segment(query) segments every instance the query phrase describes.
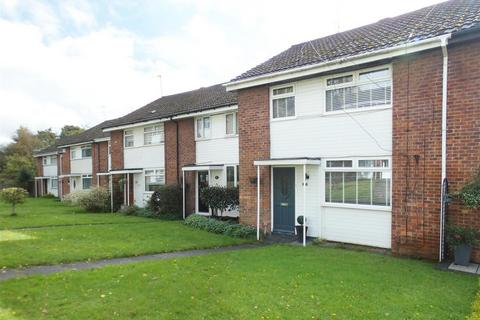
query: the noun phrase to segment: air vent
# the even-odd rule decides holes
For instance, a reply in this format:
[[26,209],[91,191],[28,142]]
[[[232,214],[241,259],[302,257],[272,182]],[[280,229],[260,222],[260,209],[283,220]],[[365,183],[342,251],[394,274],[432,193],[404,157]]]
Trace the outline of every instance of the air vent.
[[156,113],[156,110],[153,110],[149,112],[152,114]]

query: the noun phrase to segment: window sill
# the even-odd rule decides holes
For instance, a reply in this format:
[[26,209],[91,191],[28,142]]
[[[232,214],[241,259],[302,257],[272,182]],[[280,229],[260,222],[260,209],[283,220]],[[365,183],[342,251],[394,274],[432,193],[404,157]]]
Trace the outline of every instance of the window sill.
[[141,148],[146,148],[150,147],[163,146],[164,144],[164,142],[161,142],[163,143],[153,144],[144,145],[129,147],[124,147],[124,150],[131,150]]
[[279,122],[292,120],[296,120],[297,118],[297,116],[293,116],[289,117],[275,118],[270,118],[270,121],[273,122]]
[[323,202],[321,205],[322,207],[337,208],[349,209],[362,210],[374,211],[385,212],[391,212],[392,210],[391,206],[384,206],[366,205],[352,204],[332,203]]

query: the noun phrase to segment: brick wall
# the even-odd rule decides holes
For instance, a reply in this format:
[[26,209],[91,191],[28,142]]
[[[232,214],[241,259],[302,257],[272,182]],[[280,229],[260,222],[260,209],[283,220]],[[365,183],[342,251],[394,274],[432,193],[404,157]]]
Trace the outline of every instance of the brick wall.
[[118,130],[116,131],[112,131],[111,134],[111,165],[113,170],[123,169],[124,165],[123,134],[123,130]]
[[[480,166],[480,50],[480,41],[470,43],[449,48],[448,102],[447,152],[447,177],[449,181],[450,191],[457,191],[474,176],[478,173]],[[457,225],[470,226],[480,229],[480,210],[473,210],[465,208],[456,200],[449,208],[447,216],[447,222]],[[480,246],[473,253],[473,257],[476,262],[480,262]]]
[[[442,59],[441,49],[396,60],[393,64],[393,179],[392,224],[392,250],[394,254],[423,257],[430,259],[438,259],[440,229],[441,165]],[[447,177],[450,183],[450,191],[458,190],[478,170],[480,162],[479,144],[480,140],[480,91],[480,62],[478,58],[480,51],[480,46],[478,42],[449,47],[447,162]],[[467,210],[455,201],[450,207],[447,216],[447,222],[480,228],[479,210]],[[474,254],[474,260],[480,261],[480,251],[478,247]]]
[[[180,119],[176,122],[172,121],[165,122],[165,166],[166,184],[174,184],[181,183],[182,175],[182,167],[189,164],[194,164],[196,160],[196,156],[195,152],[196,148],[194,134],[194,118],[186,118],[184,119]],[[186,212],[188,214],[194,212],[195,208],[195,172],[185,172]],[[178,160],[177,157],[177,142],[178,144]],[[177,123],[178,125],[178,138],[177,135]]]
[[[241,90],[238,93],[239,140],[240,156],[239,162],[241,175],[239,184],[240,198],[240,223],[248,224],[256,227],[257,197],[257,185],[250,180],[257,177],[256,167],[252,164],[256,160],[270,158],[270,149],[269,104],[269,89],[265,86],[247,89]],[[269,167],[261,167],[261,196],[262,200],[261,211],[261,228],[270,231],[270,171]]]
[[108,172],[108,144],[107,140],[102,142],[92,144],[92,169],[93,185],[97,185],[97,181],[99,182],[100,186],[104,187],[108,187],[108,176],[98,176],[97,180],[97,173],[104,173]]
[[36,176],[39,177],[43,176],[43,157],[37,157],[36,159],[35,157],[36,169]]
[[[65,152],[59,155],[60,159],[59,168],[61,167],[61,175],[66,175],[71,173],[70,166],[70,148],[68,147],[64,148]],[[70,192],[69,177],[61,179],[62,196],[66,195]]]

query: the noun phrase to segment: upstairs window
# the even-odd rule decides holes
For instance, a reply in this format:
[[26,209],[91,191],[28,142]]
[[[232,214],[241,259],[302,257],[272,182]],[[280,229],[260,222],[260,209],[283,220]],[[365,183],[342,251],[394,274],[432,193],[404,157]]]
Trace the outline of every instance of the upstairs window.
[[164,140],[164,133],[163,126],[161,125],[156,125],[154,126],[145,127],[144,130],[144,145],[148,145],[159,144],[163,142]]
[[71,160],[74,160],[81,159],[81,155],[79,151],[80,150],[74,149],[72,150],[71,151]]
[[43,157],[43,165],[46,166],[48,165],[48,157]]
[[389,68],[385,68],[376,70],[363,72],[358,72],[343,76],[328,78],[326,82],[326,112],[352,110],[370,107],[391,105],[391,77]]
[[81,157],[84,158],[90,158],[92,155],[92,149],[91,145],[87,145],[89,146],[82,146],[81,149]]
[[57,156],[51,156],[50,159],[50,164],[53,165],[57,165]]
[[124,146],[125,148],[134,147],[134,134],[133,130],[125,130],[124,133]]
[[165,184],[165,180],[164,169],[152,169],[150,170],[145,170],[145,191],[149,192],[158,191],[161,186]]
[[295,116],[295,105],[294,86],[287,86],[280,88],[276,88],[272,90],[272,118],[277,119],[293,117]]
[[196,137],[200,139],[203,139],[210,138],[211,134],[211,128],[210,117],[200,117],[202,118],[197,118],[196,123]]
[[236,112],[234,113],[232,113],[226,114],[226,135],[233,135],[238,134],[238,117]]

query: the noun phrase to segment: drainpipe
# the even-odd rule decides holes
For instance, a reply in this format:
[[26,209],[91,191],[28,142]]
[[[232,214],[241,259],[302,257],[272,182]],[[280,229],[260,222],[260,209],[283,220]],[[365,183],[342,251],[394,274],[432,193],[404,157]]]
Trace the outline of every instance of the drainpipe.
[[442,121],[441,162],[441,197],[440,228],[439,260],[441,262],[443,258],[444,248],[444,238],[445,216],[445,212],[443,202],[445,198],[443,184],[446,178],[447,152],[447,110],[448,76],[448,51],[447,49],[448,41],[451,37],[451,33],[440,39],[443,57],[443,68],[442,91]]

